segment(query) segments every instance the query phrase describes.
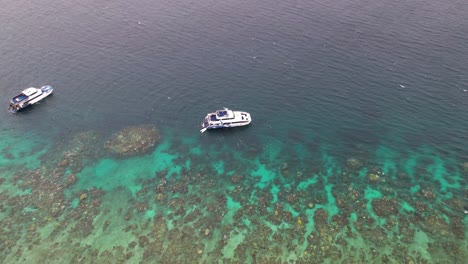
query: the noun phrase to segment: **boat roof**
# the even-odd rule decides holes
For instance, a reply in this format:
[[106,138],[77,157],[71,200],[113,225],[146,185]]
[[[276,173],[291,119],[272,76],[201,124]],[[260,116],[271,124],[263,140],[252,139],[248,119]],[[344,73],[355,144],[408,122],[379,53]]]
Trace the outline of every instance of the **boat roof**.
[[232,110],[226,109],[222,109],[224,110],[218,110],[217,109],[216,114],[219,119],[227,119],[234,118],[234,114]]
[[37,88],[31,87],[29,88],[28,88],[22,91],[23,94],[27,96],[29,96],[37,92],[38,90]]

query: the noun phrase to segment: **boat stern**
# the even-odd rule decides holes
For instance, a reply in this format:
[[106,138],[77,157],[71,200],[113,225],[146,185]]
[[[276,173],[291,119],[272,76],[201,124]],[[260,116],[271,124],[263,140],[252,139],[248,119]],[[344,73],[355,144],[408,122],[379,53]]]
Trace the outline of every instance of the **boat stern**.
[[18,110],[18,109],[15,105],[10,103],[9,107],[8,108],[8,112],[12,113],[16,113]]
[[209,115],[207,115],[203,120],[201,124],[201,128],[204,129],[210,126],[209,119]]
[[23,93],[20,94],[14,97],[9,100],[9,104],[8,111],[11,113],[15,113],[27,106],[29,105],[27,101],[29,99],[28,96]]

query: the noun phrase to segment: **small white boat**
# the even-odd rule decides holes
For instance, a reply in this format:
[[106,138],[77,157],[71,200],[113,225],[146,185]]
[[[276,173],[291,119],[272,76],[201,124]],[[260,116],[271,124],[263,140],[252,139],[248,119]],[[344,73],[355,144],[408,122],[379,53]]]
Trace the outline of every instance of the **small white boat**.
[[227,107],[222,110],[217,110],[216,112],[208,113],[201,124],[201,128],[200,132],[202,133],[209,129],[228,128],[236,127],[245,126],[250,124],[252,120],[250,114],[246,112],[229,110]]
[[30,105],[34,104],[40,101],[46,97],[53,93],[53,88],[49,85],[45,85],[40,88],[40,89],[32,87],[26,89],[22,91],[22,93],[10,99],[10,104],[8,109],[11,113],[15,113],[25,108]]

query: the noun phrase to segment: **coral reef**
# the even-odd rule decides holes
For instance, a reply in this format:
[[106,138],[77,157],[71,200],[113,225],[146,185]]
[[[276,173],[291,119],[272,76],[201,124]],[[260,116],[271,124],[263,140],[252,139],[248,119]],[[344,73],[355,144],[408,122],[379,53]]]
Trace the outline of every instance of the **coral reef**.
[[[177,143],[164,151],[176,158],[170,163],[141,172],[130,181],[133,186],[120,185],[109,191],[86,184],[84,171],[95,176],[86,166],[92,167],[96,158],[105,156],[102,152],[87,145],[101,141],[96,134],[88,132],[78,134],[59,144],[47,155],[49,159],[36,169],[19,169],[10,177],[0,176],[0,244],[1,248],[0,263],[19,263],[33,255],[40,263],[210,263],[214,262],[233,263],[432,263],[461,262],[467,257],[464,216],[466,192],[462,193],[454,187],[466,186],[466,179],[462,177],[451,180],[443,189],[420,168],[417,175],[396,167],[392,173],[377,161],[352,158],[330,167],[309,161],[302,163],[294,159],[281,158],[269,163],[248,163],[255,159],[247,152],[240,158],[227,151],[206,155],[192,154]],[[106,146],[121,158],[142,153],[154,148],[159,136],[154,128],[133,128],[125,129],[115,135],[115,141],[110,140]],[[230,160],[230,164],[223,165],[223,170],[216,170],[211,162],[216,154],[218,160]],[[259,166],[272,173],[258,176]]]
[[105,144],[105,148],[112,152],[112,153],[127,157],[140,154],[145,153],[153,149],[160,138],[159,132],[155,127],[149,126],[131,126],[123,129],[112,136]]

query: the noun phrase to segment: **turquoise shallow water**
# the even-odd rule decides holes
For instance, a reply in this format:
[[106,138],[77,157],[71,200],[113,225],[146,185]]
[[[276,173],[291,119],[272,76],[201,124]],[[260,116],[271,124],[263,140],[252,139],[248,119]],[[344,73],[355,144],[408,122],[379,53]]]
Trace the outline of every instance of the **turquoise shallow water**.
[[57,142],[36,141],[28,137],[17,138],[5,132],[2,136],[17,147],[14,152],[5,147],[2,153],[2,211],[3,260],[7,262],[102,262],[119,260],[130,263],[141,262],[226,262],[249,261],[274,262],[334,262],[346,259],[355,262],[410,262],[435,263],[447,261],[459,261],[466,256],[466,217],[464,213],[467,169],[454,157],[438,155],[430,146],[405,152],[381,145],[374,149],[364,148],[346,160],[332,154],[328,145],[307,149],[300,144],[294,146],[270,139],[253,143],[241,138],[243,131],[236,132],[237,140],[227,140],[221,131],[202,135],[219,142],[215,144],[203,144],[200,135],[182,137],[180,133],[169,129],[161,132],[162,139],[151,153],[127,158],[118,157],[103,149],[104,137],[94,132],[74,135],[69,141]]
[[[54,85],[55,95],[19,114],[0,113],[0,261],[6,263],[402,263],[458,263],[467,258],[467,208],[468,150],[466,146],[467,110],[467,7],[463,1],[435,2],[299,1],[208,1],[188,2],[145,1],[131,5],[124,1],[65,3],[49,0],[44,3],[6,4],[0,18],[1,27],[0,96],[6,100],[28,86]],[[205,113],[225,106],[250,112],[254,120],[250,127],[199,134],[199,124]]]

